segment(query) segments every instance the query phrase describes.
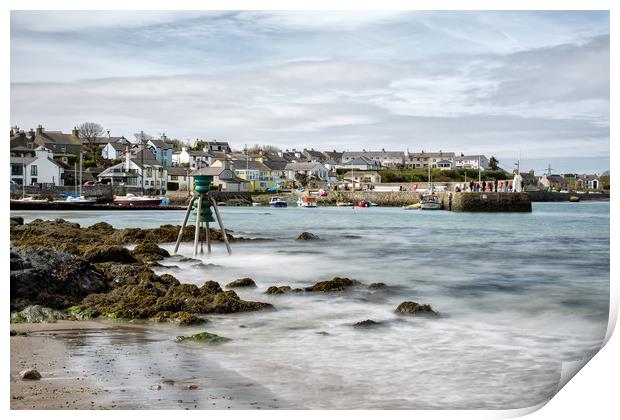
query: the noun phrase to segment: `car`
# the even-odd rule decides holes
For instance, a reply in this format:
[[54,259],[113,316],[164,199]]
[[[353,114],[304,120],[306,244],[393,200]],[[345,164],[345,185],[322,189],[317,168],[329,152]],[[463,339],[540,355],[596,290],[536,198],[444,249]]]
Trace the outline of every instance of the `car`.
[[94,181],[87,181],[85,182],[84,182],[83,186],[94,186],[99,184],[98,182]]

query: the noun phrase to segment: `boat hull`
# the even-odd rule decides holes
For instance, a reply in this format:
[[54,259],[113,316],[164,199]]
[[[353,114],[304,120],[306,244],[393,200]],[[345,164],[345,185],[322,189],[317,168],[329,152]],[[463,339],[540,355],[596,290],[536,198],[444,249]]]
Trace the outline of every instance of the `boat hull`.
[[115,199],[112,204],[119,206],[159,206],[162,200],[160,199],[143,199],[139,200],[125,199]]

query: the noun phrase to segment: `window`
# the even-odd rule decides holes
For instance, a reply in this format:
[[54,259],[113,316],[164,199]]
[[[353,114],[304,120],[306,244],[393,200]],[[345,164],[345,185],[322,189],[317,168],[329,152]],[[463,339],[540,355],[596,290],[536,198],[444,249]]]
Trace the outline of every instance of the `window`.
[[175,181],[178,180],[178,176],[176,175],[171,175],[171,180]]
[[23,169],[22,165],[11,165],[11,174],[14,175],[23,175]]
[[152,177],[152,168],[150,167],[148,168],[147,168],[146,172],[146,176],[148,177]]
[[37,178],[31,178],[31,185],[33,185],[37,183]]
[[[37,165],[31,165],[31,176],[37,176],[38,174],[38,170]],[[35,182],[34,180],[33,182]]]

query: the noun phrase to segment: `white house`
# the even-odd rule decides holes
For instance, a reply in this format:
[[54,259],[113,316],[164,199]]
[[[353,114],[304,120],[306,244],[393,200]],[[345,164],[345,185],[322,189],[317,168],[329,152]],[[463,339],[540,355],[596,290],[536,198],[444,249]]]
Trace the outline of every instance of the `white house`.
[[304,174],[308,176],[314,176],[322,180],[328,181],[329,177],[329,172],[327,168],[320,163],[316,162],[298,162],[294,163],[288,163],[285,167],[286,172],[289,179],[294,180],[296,175],[300,173]]
[[342,155],[342,163],[346,163],[355,159],[362,157],[366,158],[370,160],[379,162],[381,166],[388,167],[402,167],[405,162],[405,153],[401,151],[387,151],[383,150],[379,151],[364,151],[348,152],[344,152]]
[[35,150],[35,157],[10,157],[11,175],[11,180],[19,184],[25,183],[25,185],[42,184],[52,184],[56,186],[63,186],[65,177],[63,166],[53,160],[53,153],[42,146],[38,146]]
[[362,156],[349,160],[340,164],[331,165],[334,169],[345,169],[354,170],[354,169],[362,171],[371,170],[376,170],[381,169],[381,161],[372,159]]
[[190,184],[190,176],[191,170],[188,168],[171,166],[166,168],[167,176],[167,185],[171,187],[172,190],[184,191],[188,191]]
[[479,166],[482,170],[489,168],[489,162],[485,155],[461,155],[454,158],[455,168],[460,169],[479,169]]
[[116,159],[123,158],[126,150],[130,149],[134,146],[126,140],[123,142],[109,142],[103,147],[102,152],[102,158],[112,160]]
[[98,176],[99,181],[103,183],[107,183],[124,185],[130,187],[140,188],[143,186],[145,190],[152,189],[161,192],[165,191],[167,187],[167,168],[163,167],[159,162],[153,159],[145,159],[131,158],[128,153],[123,162],[108,168],[101,172]]
[[221,191],[232,192],[247,192],[250,188],[250,182],[237,176],[230,167],[230,161],[223,161],[221,166],[204,167],[191,172],[190,177],[197,175],[205,175],[213,177],[212,184],[219,187]]
[[171,157],[173,164],[179,166],[185,164],[189,164],[189,167],[195,169],[200,163],[200,167],[205,167],[210,165],[211,155],[206,149],[200,150],[189,150],[184,146],[181,151],[173,153]]
[[421,151],[421,152],[408,153],[408,159],[404,166],[411,168],[428,168],[429,164],[432,168],[451,169],[454,167],[455,152],[445,152],[441,151],[437,152],[429,152]]

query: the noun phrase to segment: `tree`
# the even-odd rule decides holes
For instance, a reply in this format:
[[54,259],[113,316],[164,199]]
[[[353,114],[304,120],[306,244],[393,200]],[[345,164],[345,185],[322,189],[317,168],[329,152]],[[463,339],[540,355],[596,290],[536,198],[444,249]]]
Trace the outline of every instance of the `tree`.
[[299,173],[295,174],[295,180],[304,187],[308,184],[309,180],[307,175],[306,174],[302,172],[297,172]]
[[499,169],[499,165],[498,167],[499,162],[494,156],[491,156],[490,160],[489,158],[489,168],[492,170],[497,170]]
[[78,135],[82,143],[87,145],[87,149],[90,150],[92,145],[96,139],[98,137],[102,136],[104,132],[104,128],[100,124],[93,122],[84,122],[78,126]]

